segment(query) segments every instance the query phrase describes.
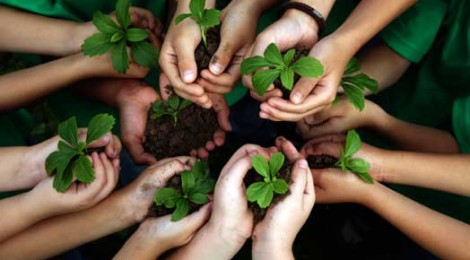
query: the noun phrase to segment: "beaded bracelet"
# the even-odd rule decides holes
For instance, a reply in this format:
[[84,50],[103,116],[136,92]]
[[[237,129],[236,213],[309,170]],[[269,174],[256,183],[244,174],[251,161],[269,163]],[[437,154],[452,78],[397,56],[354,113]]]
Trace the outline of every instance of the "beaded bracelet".
[[325,26],[325,20],[323,16],[319,11],[312,7],[306,4],[298,2],[289,2],[285,4],[284,4],[282,8],[283,12],[284,12],[289,9],[295,9],[303,12],[307,14],[313,18],[316,21],[319,28],[319,34],[324,30]]

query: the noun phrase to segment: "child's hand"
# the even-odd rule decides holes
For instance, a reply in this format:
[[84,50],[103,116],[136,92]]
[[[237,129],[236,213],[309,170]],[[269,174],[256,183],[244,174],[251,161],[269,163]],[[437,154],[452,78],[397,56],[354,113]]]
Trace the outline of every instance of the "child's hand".
[[295,164],[292,171],[291,182],[288,195],[282,200],[269,209],[264,219],[255,226],[252,237],[253,239],[253,259],[293,259],[292,252],[292,246],[298,233],[310,214],[315,202],[315,194],[312,174],[305,159],[299,159]]
[[339,103],[331,106],[328,108],[302,120],[297,123],[297,127],[303,139],[306,140],[324,135],[345,133],[348,130],[363,127],[371,127],[375,125],[384,114],[383,110],[373,102],[366,100],[363,112],[358,110],[350,103],[346,97],[341,97]]
[[66,192],[62,193],[57,192],[53,187],[53,177],[49,177],[38,184],[31,192],[31,196],[41,205],[40,209],[48,212],[47,216],[51,216],[78,211],[91,207],[108,196],[113,190],[117,182],[119,175],[119,165],[114,164],[107,157],[105,153],[99,153],[94,152],[89,159],[92,161],[94,172],[95,170],[95,181],[89,184],[73,182]]

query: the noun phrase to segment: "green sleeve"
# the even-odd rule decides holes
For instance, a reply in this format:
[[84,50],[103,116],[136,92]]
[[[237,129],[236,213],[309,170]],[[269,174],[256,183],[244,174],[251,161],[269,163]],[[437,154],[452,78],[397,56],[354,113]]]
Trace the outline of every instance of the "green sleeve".
[[454,102],[453,109],[453,131],[459,145],[461,152],[466,153],[470,153],[470,96],[466,96],[468,97],[458,99]]
[[445,17],[447,9],[447,5],[445,1],[441,0],[421,0],[389,25],[384,30],[381,34],[383,41],[391,48],[400,55],[410,61],[416,63],[420,61],[430,49],[436,37]]

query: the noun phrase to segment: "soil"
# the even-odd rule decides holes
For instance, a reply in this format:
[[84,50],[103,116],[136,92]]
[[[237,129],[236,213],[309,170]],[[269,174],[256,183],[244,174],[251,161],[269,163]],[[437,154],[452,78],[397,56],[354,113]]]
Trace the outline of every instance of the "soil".
[[[156,206],[156,205],[157,204],[153,203],[149,210],[147,217],[159,217],[167,215],[172,214],[175,209],[176,208],[170,209],[169,209],[163,206],[165,205],[160,206]],[[181,175],[176,175],[174,176],[168,180],[166,188],[173,188],[182,192],[181,181]],[[188,215],[196,211],[204,205],[199,205],[189,201],[190,203],[190,210],[188,214]]]
[[338,159],[332,156],[326,155],[322,154],[324,155],[311,155],[307,157],[307,161],[310,169],[321,169],[330,168],[334,166],[334,165],[338,160]]
[[199,74],[203,70],[208,69],[212,57],[218,49],[220,42],[220,28],[221,27],[217,26],[209,29],[206,34],[207,45],[207,49],[202,42],[198,46],[195,51],[195,58],[198,68]]
[[175,125],[173,117],[165,115],[156,119],[150,119],[152,112],[150,109],[145,136],[146,140],[144,144],[145,151],[149,152],[159,160],[165,158],[177,156],[188,155],[191,150],[205,146],[208,141],[213,140],[214,133],[219,128],[216,112],[212,109],[205,109],[193,104],[179,112],[177,121]]
[[[300,58],[304,56],[308,56],[309,51],[306,47],[302,47],[298,49],[296,49],[296,53],[293,58],[291,64],[292,64]],[[282,86],[282,84],[280,78],[279,78],[274,81],[274,86],[282,91],[284,99],[285,98],[289,98],[290,92],[290,90],[288,90]],[[294,74],[294,85],[300,78],[301,77],[297,74]],[[282,55],[285,55],[285,53],[282,53]]]
[[[254,219],[255,223],[260,222],[265,217],[266,213],[269,208],[260,208],[256,202],[248,202],[248,206],[254,215]],[[291,175],[291,171],[294,163],[289,162],[285,162],[283,166],[280,170],[277,176],[278,179],[282,179],[286,181],[286,183],[290,184]],[[250,170],[247,174],[244,180],[244,183],[246,187],[255,182],[260,182],[265,181],[263,177],[253,170]],[[275,193],[272,201],[271,206],[275,205],[285,197],[289,195],[290,191],[289,191],[284,194],[280,195]]]

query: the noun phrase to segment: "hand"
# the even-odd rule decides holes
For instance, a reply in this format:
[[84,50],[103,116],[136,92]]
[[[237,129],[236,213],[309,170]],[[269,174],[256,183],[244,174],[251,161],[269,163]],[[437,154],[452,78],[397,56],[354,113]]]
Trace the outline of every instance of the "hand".
[[178,6],[165,38],[160,55],[159,63],[163,72],[167,76],[177,95],[181,97],[189,100],[205,108],[212,108],[212,102],[202,86],[194,82],[198,76],[198,69],[195,61],[194,52],[202,39],[199,27],[193,19],[186,19],[176,26],[175,22],[175,18],[182,13],[189,13],[188,1],[179,1]]
[[160,98],[157,92],[151,87],[140,81],[129,81],[129,84],[121,89],[117,95],[117,104],[120,113],[121,131],[121,135],[123,142],[135,163],[140,164],[152,164],[157,161],[155,157],[150,154],[145,152],[143,145],[145,138],[145,131],[148,118],[148,111],[152,103]]
[[303,225],[308,218],[315,202],[315,194],[312,174],[305,159],[299,159],[295,164],[292,171],[291,182],[288,195],[282,200],[273,206],[269,208],[265,217],[262,221],[255,226],[253,233],[253,259],[285,259],[289,258],[294,259],[292,255],[292,246],[297,235]]
[[338,49],[342,49],[341,44],[333,37],[325,37],[317,43],[310,51],[309,56],[316,58],[324,65],[324,74],[319,78],[300,78],[293,88],[290,96],[290,100],[285,100],[279,95],[269,98],[266,102],[261,105],[260,117],[276,121],[289,121],[296,122],[308,116],[316,113],[330,106],[336,96],[344,70],[348,62],[354,53],[342,52],[338,52]]
[[[329,155],[336,158],[339,158],[341,149],[344,149],[345,141],[345,135],[330,135],[328,136],[324,136],[319,138],[313,139],[305,143],[300,152],[305,158],[311,155]],[[383,181],[387,178],[386,174],[383,170],[384,161],[386,157],[386,152],[383,150],[372,146],[362,142],[360,150],[352,158],[359,158],[363,159],[368,162],[371,166],[369,170],[369,174],[377,181]]]
[[250,47],[254,40],[256,33],[256,26],[244,26],[248,24],[256,25],[261,12],[259,5],[256,1],[233,1],[221,12],[221,28],[220,26],[221,41],[218,49],[212,58],[208,69],[201,71],[201,77],[196,82],[208,92],[223,94],[230,92],[237,81],[240,77],[240,65],[243,57]]
[[305,140],[325,135],[334,134],[338,134],[346,132],[347,130],[365,127],[369,127],[374,125],[377,117],[382,117],[385,112],[378,106],[374,103],[368,100],[365,103],[365,107],[363,111],[359,111],[350,103],[346,97],[341,97],[339,103],[332,106],[309,117],[307,117],[297,123],[297,127],[303,139]]
[[95,173],[95,181],[89,184],[83,183],[73,182],[69,188],[63,193],[57,192],[53,187],[53,177],[49,177],[38,184],[31,192],[31,197],[35,199],[42,210],[48,213],[48,217],[82,210],[93,206],[108,196],[113,190],[117,182],[119,175],[119,160],[112,161],[107,158],[106,154],[93,152],[89,158],[92,162]]
[[[269,44],[275,43],[282,52],[291,48],[300,47],[312,48],[314,44],[318,41],[318,25],[310,16],[302,12],[295,10],[287,10],[281,19],[271,25],[258,35],[250,50],[246,53],[245,58],[256,56],[262,56]],[[243,84],[250,89],[250,93],[252,97],[260,101],[265,101],[272,97],[277,97],[282,98],[282,92],[272,86],[268,90],[263,97],[259,96],[254,89],[251,80],[251,75],[247,75],[243,76]]]

